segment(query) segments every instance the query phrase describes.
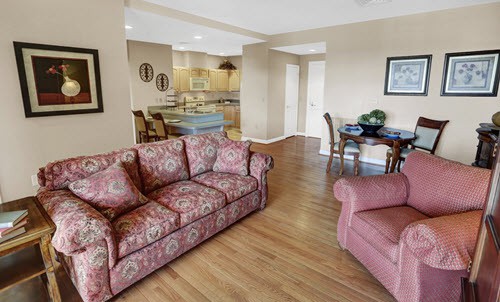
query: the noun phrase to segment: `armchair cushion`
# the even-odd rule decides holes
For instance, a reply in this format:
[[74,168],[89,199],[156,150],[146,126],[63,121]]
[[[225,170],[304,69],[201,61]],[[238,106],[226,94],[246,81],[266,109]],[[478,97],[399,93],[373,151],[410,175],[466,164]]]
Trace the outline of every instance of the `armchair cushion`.
[[213,171],[217,172],[237,174],[243,176],[247,176],[249,171],[250,148],[251,142],[249,141],[234,141],[226,139],[220,146],[217,152],[217,158],[215,163],[213,167]]
[[225,196],[223,193],[211,188],[202,185],[192,181],[181,181],[157,190],[149,194],[148,198],[152,199],[175,212],[180,214],[180,227],[182,227],[219,209],[220,209],[226,205]]
[[413,254],[418,259],[431,267],[446,270],[462,270],[467,268],[469,261],[472,257],[482,214],[481,210],[452,215],[433,218],[416,222],[408,226],[403,232],[401,236],[403,243]]
[[335,183],[333,188],[335,196],[340,202],[350,202],[350,213],[374,209],[384,208],[405,205],[408,193],[407,181],[405,175],[401,174],[386,174],[382,175],[361,177],[346,177],[339,180]]
[[164,237],[179,228],[179,215],[176,213],[153,201],[151,201],[146,204],[117,218],[112,224],[116,234],[116,238],[118,246],[118,258],[121,258],[140,249],[145,246],[154,242]]
[[402,171],[406,176],[410,186],[408,201],[408,205],[413,207],[430,217],[435,217],[482,209],[486,198],[491,171],[489,170],[470,166],[421,152],[413,152],[408,155]]
[[144,192],[147,194],[155,190],[175,182],[189,179],[189,173],[184,148],[184,141],[177,139],[175,140],[168,140],[152,143],[142,144],[134,146],[138,151],[139,157],[139,169],[144,185]]
[[73,182],[69,185],[69,189],[76,195],[94,207],[110,221],[122,213],[129,211],[149,201],[134,185],[121,163],[117,162],[105,170],[96,173],[84,179]]
[[212,170],[217,157],[217,151],[221,142],[227,138],[227,134],[224,132],[213,132],[204,134],[183,136],[179,139],[184,140],[190,176],[192,177]]
[[402,206],[366,211],[354,213],[352,219],[351,226],[356,233],[363,238],[378,250],[382,254],[392,262],[397,264],[398,258],[400,236],[403,230],[411,223],[429,218],[427,216],[408,206]]
[[226,202],[230,203],[256,190],[258,185],[257,181],[254,177],[250,176],[244,176],[226,173],[209,172],[197,176],[191,179],[193,181],[201,184],[208,187],[215,189],[224,193],[226,197]]

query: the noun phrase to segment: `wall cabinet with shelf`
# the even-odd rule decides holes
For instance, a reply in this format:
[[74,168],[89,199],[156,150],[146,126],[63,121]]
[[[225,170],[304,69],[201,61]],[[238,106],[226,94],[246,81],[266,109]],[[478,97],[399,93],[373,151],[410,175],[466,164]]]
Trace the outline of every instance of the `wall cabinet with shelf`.
[[182,67],[174,67],[173,70],[174,89],[178,92],[186,92],[190,90],[189,80],[190,78],[190,71],[188,68]]
[[240,70],[227,70],[215,69],[197,68],[175,67],[173,69],[173,87],[178,92],[190,92],[190,77],[200,77],[209,78],[210,83],[210,87],[209,91],[218,92],[236,92],[240,91]]

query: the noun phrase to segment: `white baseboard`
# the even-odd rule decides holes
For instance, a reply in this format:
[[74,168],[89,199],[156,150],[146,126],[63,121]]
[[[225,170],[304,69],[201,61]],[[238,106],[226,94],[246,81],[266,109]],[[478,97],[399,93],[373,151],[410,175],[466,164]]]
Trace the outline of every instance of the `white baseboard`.
[[283,140],[287,137],[283,136],[282,136],[274,138],[267,140],[253,138],[242,136],[241,139],[241,141],[251,140],[253,142],[263,144],[270,144],[279,141]]
[[296,135],[299,136],[304,136],[305,138],[306,134],[305,132],[297,132]]
[[[385,160],[371,158],[360,156],[359,161],[360,159],[360,162],[368,163],[381,166],[385,166],[386,162]],[[327,150],[320,150],[319,154],[329,156],[330,154],[331,153]],[[350,160],[354,160],[354,158],[353,156],[345,155],[344,158]],[[340,156],[337,154],[333,154],[335,155],[333,156],[338,158]]]

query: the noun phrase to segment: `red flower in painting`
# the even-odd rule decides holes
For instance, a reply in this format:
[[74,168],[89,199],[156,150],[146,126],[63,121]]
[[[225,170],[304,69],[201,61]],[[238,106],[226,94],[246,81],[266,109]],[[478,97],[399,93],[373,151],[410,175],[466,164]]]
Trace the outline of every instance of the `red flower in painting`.
[[[46,71],[47,74],[58,74],[62,76],[64,76],[64,74],[70,66],[69,64],[62,64],[57,67],[53,65],[47,70]],[[58,72],[57,70],[58,69],[62,72]]]
[[47,70],[46,73],[54,74],[58,72],[57,71],[54,65],[52,65],[52,67]]
[[57,67],[62,71],[65,72],[69,66],[69,64],[63,64]]

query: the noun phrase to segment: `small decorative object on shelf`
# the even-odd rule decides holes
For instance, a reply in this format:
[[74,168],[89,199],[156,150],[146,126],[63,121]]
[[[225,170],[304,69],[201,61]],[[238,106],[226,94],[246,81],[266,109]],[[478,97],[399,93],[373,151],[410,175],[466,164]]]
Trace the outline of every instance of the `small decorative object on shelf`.
[[376,109],[369,112],[371,113],[366,114],[362,114],[362,115],[358,117],[358,123],[361,128],[365,131],[369,133],[373,133],[377,131],[384,126],[386,115],[382,110]]
[[148,63],[142,63],[139,69],[140,77],[144,82],[149,82],[153,79],[154,75],[153,67]]

